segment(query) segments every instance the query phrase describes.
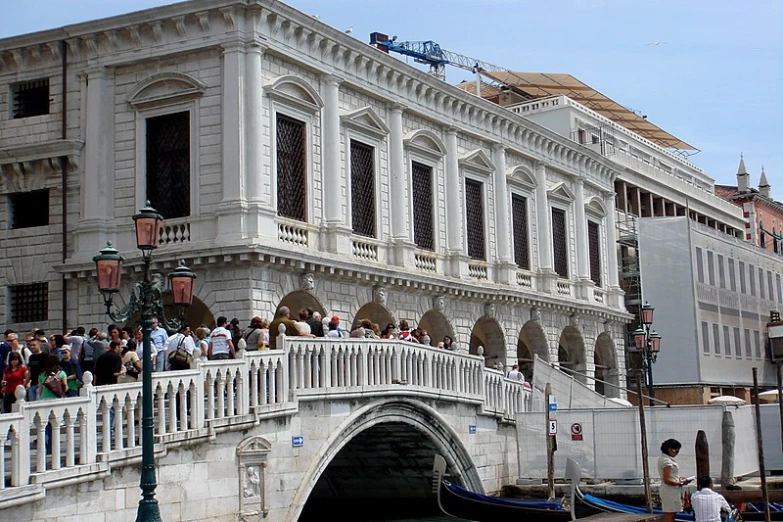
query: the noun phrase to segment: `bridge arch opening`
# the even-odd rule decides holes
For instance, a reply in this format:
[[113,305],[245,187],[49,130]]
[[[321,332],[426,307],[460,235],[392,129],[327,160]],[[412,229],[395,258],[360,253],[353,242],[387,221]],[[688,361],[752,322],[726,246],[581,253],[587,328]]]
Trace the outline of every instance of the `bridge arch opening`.
[[585,376],[586,368],[586,362],[584,341],[581,332],[574,326],[568,326],[562,332],[560,338],[558,352],[558,363],[565,368],[572,370],[577,373],[567,372],[582,384],[589,385],[587,377]]
[[390,323],[396,324],[394,317],[388,309],[382,304],[375,302],[368,302],[359,309],[354,317],[352,324],[351,329],[358,327],[362,320],[367,319],[378,325],[379,329],[382,330]]
[[[383,518],[403,518],[415,515],[439,513],[435,500],[431,492],[433,458],[436,453],[442,455],[448,463],[448,473],[454,481],[476,491],[483,491],[482,483],[468,452],[446,421],[433,409],[417,401],[403,401],[391,399],[366,406],[353,414],[323,445],[320,459],[314,459],[302,482],[286,519],[304,521],[322,521],[324,512],[341,512],[341,520],[350,520],[351,513],[357,513],[362,521],[371,518],[373,514],[381,513]],[[344,509],[348,501],[351,509]]]
[[452,326],[444,314],[436,310],[428,310],[422,317],[418,325],[421,329],[426,330],[431,340],[430,345],[437,346],[439,342],[442,342],[445,336],[449,336],[454,341],[454,332]]
[[527,382],[532,382],[534,354],[545,361],[549,362],[549,350],[545,332],[539,323],[531,320],[524,324],[520,331],[517,348],[517,360],[521,371],[524,375]]
[[619,374],[616,355],[616,348],[613,339],[609,333],[605,332],[597,336],[594,353],[595,375],[595,391],[609,397],[619,397]]
[[285,305],[290,309],[292,319],[298,320],[298,313],[301,309],[310,307],[315,311],[321,314],[322,317],[326,317],[327,313],[325,308],[319,299],[312,293],[306,290],[297,290],[286,295],[279,303],[274,315],[276,318],[278,310]]
[[474,355],[478,355],[478,347],[482,346],[484,350],[483,355],[485,362],[485,366],[492,367],[499,363],[505,367],[506,358],[505,347],[505,341],[502,329],[495,319],[487,316],[483,316],[475,324],[471,333],[469,353]]

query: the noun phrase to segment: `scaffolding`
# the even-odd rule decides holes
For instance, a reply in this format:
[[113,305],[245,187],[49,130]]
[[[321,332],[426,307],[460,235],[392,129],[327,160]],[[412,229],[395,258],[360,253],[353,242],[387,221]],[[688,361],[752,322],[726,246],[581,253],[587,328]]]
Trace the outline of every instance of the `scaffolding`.
[[632,333],[639,325],[639,312],[643,303],[641,281],[639,250],[637,225],[639,218],[632,213],[618,210],[616,220],[617,238],[620,260],[620,281],[621,287],[625,293],[625,305],[628,312],[634,315],[633,321],[627,325],[626,336],[626,368],[629,378],[642,368],[642,362],[632,341]]

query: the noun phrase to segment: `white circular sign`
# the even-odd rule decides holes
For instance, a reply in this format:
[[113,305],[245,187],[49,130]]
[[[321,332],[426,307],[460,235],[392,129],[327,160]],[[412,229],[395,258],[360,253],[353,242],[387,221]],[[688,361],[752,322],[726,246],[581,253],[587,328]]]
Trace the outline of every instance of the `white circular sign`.
[[580,423],[573,423],[570,429],[572,434],[577,435],[581,434],[582,432],[582,427]]

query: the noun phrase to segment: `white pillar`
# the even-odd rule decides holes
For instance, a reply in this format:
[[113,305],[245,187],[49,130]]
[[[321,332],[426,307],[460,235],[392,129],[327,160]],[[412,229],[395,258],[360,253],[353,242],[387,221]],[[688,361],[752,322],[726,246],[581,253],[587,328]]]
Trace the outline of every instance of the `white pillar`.
[[606,215],[605,220],[608,258],[607,260],[608,282],[608,287],[619,287],[619,277],[617,259],[617,235],[616,224],[615,195],[609,192],[604,198],[604,205],[606,209]]
[[589,270],[589,260],[587,230],[587,224],[585,212],[584,197],[584,190],[583,179],[578,179],[575,184],[575,209],[577,256],[577,279],[589,279],[590,275]]
[[[86,74],[85,110],[86,114],[85,133],[84,170],[81,187],[82,200],[81,204],[82,218],[78,224],[79,232],[77,258],[80,254],[96,252],[105,246],[107,240],[113,239],[108,232],[109,227],[114,224],[114,212],[113,169],[109,168],[109,154],[113,141],[113,112],[109,109],[108,84],[108,72],[104,67],[89,70]],[[136,243],[119,241],[119,248],[133,248]]]
[[407,204],[407,179],[404,158],[402,112],[402,106],[395,104],[390,104],[388,113],[390,133],[388,138],[390,181],[389,187],[391,215],[391,235],[393,240],[406,241],[410,239],[407,224],[408,219]]
[[461,199],[457,134],[457,129],[453,128],[446,129],[445,138],[446,155],[445,160],[445,176],[446,216],[447,242],[447,250],[449,254],[460,254],[464,253],[463,225],[464,221],[463,212],[464,203]]
[[536,235],[538,246],[538,251],[539,271],[546,271],[553,272],[553,260],[550,211],[548,203],[547,187],[546,182],[546,167],[544,163],[540,162],[535,166],[536,186],[535,194],[536,198]]
[[466,254],[464,237],[465,231],[464,202],[461,189],[462,185],[460,180],[457,128],[447,128],[445,135],[445,145],[446,153],[444,166],[445,176],[444,184],[446,201],[446,228],[447,236],[446,275],[457,278],[468,278],[468,258]]
[[262,60],[266,47],[258,42],[252,42],[248,46],[245,58],[246,75],[245,82],[246,107],[245,116],[246,144],[245,148],[246,164],[245,174],[246,198],[249,202],[262,203],[271,207],[271,196],[268,191],[264,192],[262,187],[266,184],[263,178],[269,175],[265,168],[265,164],[263,128],[264,124],[263,107],[263,83]]
[[324,101],[322,130],[324,147],[323,154],[324,161],[323,165],[324,171],[324,199],[325,220],[327,226],[339,226],[345,223],[343,208],[345,199],[343,189],[344,185],[341,166],[339,103],[339,87],[342,80],[332,75],[324,75]]
[[499,144],[495,144],[492,148],[494,171],[494,180],[495,232],[497,261],[506,263],[510,263],[512,258],[510,245],[511,231],[509,213],[508,192],[506,178],[505,147]]
[[242,238],[246,235],[242,213],[241,199],[243,198],[245,157],[245,133],[244,129],[245,111],[243,80],[245,69],[245,45],[239,41],[224,45],[223,57],[222,136],[222,164],[223,170],[221,182],[222,192],[222,201],[218,210],[218,242],[225,242]]

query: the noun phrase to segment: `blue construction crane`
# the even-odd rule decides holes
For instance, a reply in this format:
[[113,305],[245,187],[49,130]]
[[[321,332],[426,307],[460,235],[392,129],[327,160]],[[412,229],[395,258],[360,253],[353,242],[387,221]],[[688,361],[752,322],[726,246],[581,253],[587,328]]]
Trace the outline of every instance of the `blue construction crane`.
[[412,57],[414,62],[429,65],[431,74],[445,81],[445,66],[450,65],[479,74],[483,71],[508,72],[508,69],[493,65],[479,60],[442,49],[439,44],[433,41],[414,41],[398,42],[396,36],[391,38],[387,35],[379,32],[373,32],[370,36],[370,44],[386,53],[393,52]]

